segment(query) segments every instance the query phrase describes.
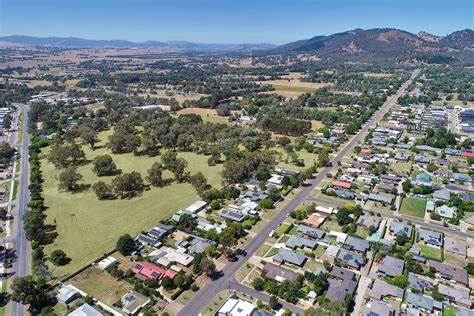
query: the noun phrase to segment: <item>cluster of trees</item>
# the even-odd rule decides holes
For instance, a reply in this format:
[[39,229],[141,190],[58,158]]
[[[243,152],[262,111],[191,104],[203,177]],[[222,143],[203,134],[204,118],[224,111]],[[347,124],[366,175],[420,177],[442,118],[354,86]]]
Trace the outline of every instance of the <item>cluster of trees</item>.
[[280,298],[284,300],[293,304],[297,304],[298,300],[306,297],[303,287],[306,276],[300,275],[293,281],[289,281],[287,280],[280,282],[273,279],[266,277],[265,272],[263,270],[262,277],[253,278],[252,285],[257,291],[264,291],[270,294]]
[[453,146],[457,144],[456,134],[448,131],[446,128],[442,127],[434,130],[430,128],[426,129],[426,137],[422,139],[418,140],[417,144],[423,144],[434,147],[439,148],[445,148]]
[[8,165],[9,164],[16,153],[16,152],[15,148],[11,147],[8,143],[3,143],[1,144],[0,145],[0,164],[4,165]]

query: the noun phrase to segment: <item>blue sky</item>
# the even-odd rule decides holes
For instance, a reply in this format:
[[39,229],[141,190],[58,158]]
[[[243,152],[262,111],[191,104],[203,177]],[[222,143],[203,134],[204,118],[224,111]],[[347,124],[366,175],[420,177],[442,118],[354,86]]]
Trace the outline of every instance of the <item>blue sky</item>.
[[0,0],[0,35],[18,34],[36,36],[72,36],[93,39],[125,39],[134,41],[155,40],[183,40],[212,43],[252,43],[263,42],[280,44],[317,35],[326,35],[356,28],[391,27],[403,29],[412,32],[423,30],[438,35],[444,35],[453,31],[468,28],[474,28],[474,1],[468,0],[298,0],[112,0]]

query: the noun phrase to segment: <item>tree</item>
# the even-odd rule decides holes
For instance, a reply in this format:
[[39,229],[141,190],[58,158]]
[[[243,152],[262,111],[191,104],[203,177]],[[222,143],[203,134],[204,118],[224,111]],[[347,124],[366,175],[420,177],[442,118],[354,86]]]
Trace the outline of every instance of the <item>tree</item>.
[[133,172],[120,175],[116,176],[112,181],[112,186],[117,194],[122,198],[130,198],[135,196],[139,193],[144,191],[144,183],[140,173],[133,171]]
[[185,159],[181,158],[177,158],[171,170],[173,173],[177,182],[181,183],[185,181],[189,178],[189,173],[184,171],[188,165],[188,163]]
[[329,156],[326,150],[323,149],[319,152],[318,157],[318,163],[319,167],[323,167],[327,165],[330,162],[329,157]]
[[350,211],[345,207],[341,207],[343,208],[338,209],[336,216],[338,223],[341,226],[346,225],[352,223],[353,219],[350,216]]
[[95,149],[95,145],[98,141],[97,136],[97,132],[88,126],[86,125],[80,125],[78,129],[78,133],[81,139],[84,144],[90,145],[91,149],[93,150]]
[[38,242],[42,241],[44,234],[44,215],[37,211],[27,211],[23,219],[23,226],[25,231],[26,237],[29,241],[38,241]]
[[92,186],[92,188],[99,200],[105,200],[114,198],[114,195],[111,186],[102,181],[99,181]]
[[163,178],[162,179],[163,168],[162,164],[156,161],[148,171],[148,175],[147,180],[150,184],[156,187],[160,187],[164,186],[166,182],[165,182]]
[[170,277],[166,276],[161,280],[161,285],[162,285],[164,289],[168,291],[172,289],[174,285],[173,281]]
[[92,163],[93,163],[93,170],[96,175],[100,177],[105,176],[111,176],[116,174],[117,173],[117,169],[116,165],[113,161],[112,157],[110,155],[106,154],[107,155],[100,155],[95,157]]
[[74,142],[72,142],[67,148],[66,146],[68,154],[74,164],[85,159],[85,154],[81,147],[81,146]]
[[276,310],[280,309],[280,303],[278,301],[277,297],[273,295],[270,298],[269,303],[270,307],[274,310]]
[[258,291],[263,291],[264,289],[265,282],[263,278],[257,277],[252,281],[252,286]]
[[136,248],[136,244],[134,240],[129,234],[125,234],[119,238],[116,245],[116,249],[123,255],[128,255],[133,252]]
[[187,283],[186,280],[185,276],[182,274],[178,274],[174,279],[173,281],[176,286],[182,289],[186,286]]
[[200,264],[200,270],[204,273],[209,277],[213,277],[216,271],[216,267],[213,261],[207,257],[203,257]]
[[72,192],[76,191],[78,188],[78,182],[83,179],[83,176],[77,172],[77,168],[75,167],[68,167],[67,169],[60,173],[59,178],[59,190],[62,190]]
[[474,275],[474,263],[472,262],[471,262],[467,264],[466,268],[467,272],[471,275]]
[[247,179],[248,175],[247,169],[247,165],[244,161],[231,159],[231,160],[226,161],[223,166],[223,168],[222,175],[226,182],[230,184],[240,183],[246,179]]
[[53,145],[47,157],[48,161],[51,163],[53,163],[56,168],[63,168],[67,167],[69,155],[66,149],[62,146],[57,145]]
[[187,213],[183,213],[179,218],[178,227],[179,230],[182,230],[188,233],[192,233],[194,229],[197,224],[195,220],[191,214]]
[[210,206],[212,210],[216,210],[220,209],[221,206],[220,205],[219,201],[215,199],[210,202]]
[[410,191],[412,187],[411,181],[409,179],[405,180],[402,184],[403,190],[405,193],[411,192]]
[[67,257],[67,255],[61,250],[55,250],[53,251],[52,251],[49,257],[49,261],[53,263],[56,266],[61,266],[65,265],[70,262],[71,259]]
[[237,245],[238,241],[237,239],[231,231],[227,230],[223,230],[219,238],[219,244],[221,244],[227,257],[230,257],[232,254],[231,248],[232,248]]
[[396,242],[399,246],[401,246],[405,245],[408,241],[409,239],[407,235],[403,234],[399,235],[395,238]]
[[191,183],[195,188],[198,193],[202,192],[208,189],[209,189],[210,186],[208,185],[206,177],[200,172],[197,172],[197,173],[191,176],[190,181]]
[[388,283],[392,285],[394,285],[400,288],[405,289],[408,284],[408,277],[405,275],[397,275],[389,280]]
[[41,279],[35,279],[30,275],[22,277],[16,277],[13,281],[11,288],[12,292],[11,297],[12,300],[23,304],[24,305],[29,305],[31,312],[36,314],[45,306],[48,304],[49,298],[47,294],[46,283]]

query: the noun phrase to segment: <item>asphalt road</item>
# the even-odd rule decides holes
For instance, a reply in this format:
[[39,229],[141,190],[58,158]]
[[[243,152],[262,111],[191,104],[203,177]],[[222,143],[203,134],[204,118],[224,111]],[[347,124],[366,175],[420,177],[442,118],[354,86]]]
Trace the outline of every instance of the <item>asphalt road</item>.
[[[251,295],[255,294],[253,290],[246,287],[236,285],[235,274],[239,269],[263,244],[268,237],[271,231],[277,228],[290,212],[310,197],[311,192],[326,176],[348,152],[352,150],[367,133],[369,129],[373,127],[396,102],[398,98],[404,93],[411,82],[418,74],[420,70],[416,70],[408,81],[404,83],[397,93],[387,99],[384,104],[376,113],[334,158],[331,166],[326,167],[319,172],[315,178],[308,181],[308,185],[303,187],[282,209],[279,213],[275,215],[263,229],[246,245],[245,249],[247,253],[246,257],[240,257],[238,261],[228,263],[223,269],[221,277],[215,280],[209,281],[182,309],[177,316],[185,316],[198,314],[211,302],[218,292],[234,287],[238,290]],[[294,305],[290,305],[285,302],[281,302],[283,306],[288,308],[297,314],[303,314],[302,310]]]
[[[13,214],[14,218],[13,230],[7,241],[13,245],[13,253],[16,258],[13,262],[12,266],[9,270],[8,280],[10,284],[15,277],[29,275],[30,273],[30,260],[31,255],[30,244],[26,237],[25,232],[23,229],[23,217],[27,209],[27,204],[29,197],[28,185],[29,181],[29,161],[28,148],[29,144],[28,123],[28,107],[23,105],[23,130],[18,131],[22,133],[21,156],[21,172],[19,178],[19,187],[17,192],[16,201],[17,205],[16,209],[16,213]],[[16,316],[27,315],[25,306],[19,303],[11,301],[8,306],[7,309],[9,315]]]
[[[450,229],[449,227],[440,226],[435,224],[424,222],[423,220],[414,218],[414,217],[402,215],[397,215],[391,212],[372,211],[376,213],[381,213],[385,217],[396,219],[400,219],[405,221],[409,221],[413,223],[421,226],[426,227],[454,235],[457,235],[463,237],[474,238],[474,233],[465,232],[454,229]],[[345,203],[341,201],[341,202],[332,201],[321,198],[312,198],[312,197],[307,200],[312,200],[334,206],[335,207],[344,206]],[[365,214],[371,211],[369,210],[364,210]]]

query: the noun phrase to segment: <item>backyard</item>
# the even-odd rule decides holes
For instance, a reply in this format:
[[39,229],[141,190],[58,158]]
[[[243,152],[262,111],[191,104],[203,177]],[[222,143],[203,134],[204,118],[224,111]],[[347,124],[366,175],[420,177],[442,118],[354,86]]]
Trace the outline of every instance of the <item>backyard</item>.
[[420,248],[422,256],[428,259],[432,259],[438,261],[442,261],[442,250],[437,248],[425,245],[420,245]]
[[132,286],[122,281],[118,281],[108,273],[100,270],[94,267],[90,267],[73,278],[68,282],[76,287],[106,304],[111,305],[116,302],[132,288]]
[[[55,224],[58,235],[52,244],[46,246],[46,254],[58,248],[63,250],[72,260],[67,266],[56,268],[53,273],[57,276],[64,276],[93,261],[107,252],[113,250],[118,237],[127,233],[134,235],[155,225],[162,219],[169,217],[176,211],[189,205],[198,199],[198,195],[190,183],[176,183],[160,188],[153,187],[139,196],[129,200],[123,200],[99,201],[91,189],[76,193],[66,193],[58,191],[58,178],[60,171],[44,158],[41,163],[44,180],[44,189],[45,203],[47,207],[47,224]],[[94,156],[109,153],[118,167],[124,172],[138,171],[145,178],[147,171],[155,161],[160,161],[160,157],[136,156],[129,154],[113,155],[104,148],[94,150],[84,147],[87,159],[92,160]],[[209,183],[216,187],[220,187],[221,183],[220,173],[223,165],[211,167],[207,166],[207,157],[191,153],[179,153],[179,156],[185,158],[189,164],[188,169],[192,174],[200,171],[204,173]],[[82,182],[91,185],[98,181],[111,182],[113,177],[98,177],[93,173],[91,164],[79,166],[78,171],[84,178]],[[99,145],[104,145],[104,139],[110,132],[105,132],[99,135],[102,141]],[[171,177],[170,173],[166,172],[164,177]]]
[[426,200],[424,199],[412,197],[408,197],[403,199],[400,209],[400,213],[402,213],[411,216],[420,218],[424,218],[425,211],[426,205]]

